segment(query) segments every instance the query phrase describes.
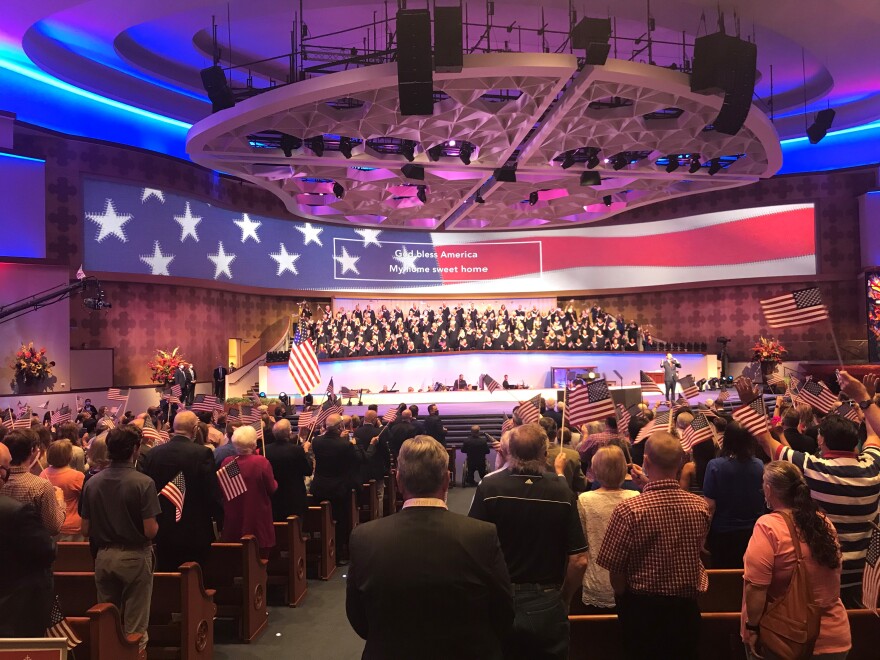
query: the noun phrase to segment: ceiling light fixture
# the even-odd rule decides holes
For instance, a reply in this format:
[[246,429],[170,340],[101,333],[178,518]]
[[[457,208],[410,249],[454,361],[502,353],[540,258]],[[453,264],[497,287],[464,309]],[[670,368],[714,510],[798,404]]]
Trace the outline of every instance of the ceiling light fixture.
[[538,191],[534,191],[529,194],[528,202],[530,206],[535,206],[538,201]]
[[612,197],[611,195],[607,195],[602,198],[603,203],[606,207],[610,207],[612,203]]
[[352,145],[351,138],[343,136],[344,137],[340,137],[339,146],[339,150],[346,159],[350,159],[352,156]]
[[676,171],[679,167],[679,162],[678,155],[669,155],[668,158],[668,162],[665,169],[667,173],[672,173]]
[[484,204],[485,202],[484,198],[480,195],[482,194],[477,193],[474,200],[476,204]]
[[427,151],[428,156],[431,161],[437,162],[443,154],[442,145],[437,145],[430,147]]
[[280,147],[286,158],[292,157],[292,152],[302,147],[303,142],[300,138],[286,134],[281,135]]
[[324,153],[325,147],[323,135],[312,137],[309,142],[309,146],[316,156],[322,157]]
[[586,163],[587,168],[592,169],[596,168],[600,164],[600,160],[597,153],[593,153],[588,159]]
[[343,199],[345,195],[345,190],[343,186],[338,182],[334,182],[332,189],[334,194],[337,199]]
[[470,165],[471,161],[470,158],[472,154],[472,147],[470,143],[464,142],[461,146],[459,156],[464,165]]
[[571,167],[576,163],[575,158],[575,150],[571,150],[566,152],[561,165],[562,169],[567,169]]
[[408,162],[413,162],[415,157],[415,142],[410,140],[402,140],[400,148],[401,154]]
[[580,176],[580,186],[595,186],[601,184],[601,177],[599,173],[594,171],[583,171]]
[[710,165],[708,169],[708,175],[713,176],[722,169],[721,159],[715,158],[710,161]]
[[689,173],[694,174],[700,170],[701,166],[701,162],[698,155],[691,156],[689,167]]
[[611,163],[614,170],[618,171],[626,167],[629,163],[628,159],[624,156],[619,154],[612,159]]
[[417,197],[423,204],[427,203],[426,185],[418,185]]

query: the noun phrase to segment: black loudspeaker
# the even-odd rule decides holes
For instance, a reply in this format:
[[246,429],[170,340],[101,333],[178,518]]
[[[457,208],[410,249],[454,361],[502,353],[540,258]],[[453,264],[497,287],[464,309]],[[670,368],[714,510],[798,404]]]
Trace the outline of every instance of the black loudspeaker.
[[203,85],[207,93],[212,104],[212,112],[234,107],[235,105],[235,99],[229,87],[224,73],[221,67],[217,66],[213,66],[203,69],[200,73]]
[[428,10],[419,10],[398,10],[397,15],[397,35],[398,41],[397,58],[400,111],[402,115],[433,115],[433,76],[431,56],[431,42],[430,15]]
[[584,18],[576,24],[571,33],[571,41],[573,49],[586,51],[586,65],[604,65],[610,51],[611,19],[604,19]]
[[817,112],[814,123],[807,129],[807,133],[810,143],[816,144],[824,138],[831,126],[836,113],[833,109],[827,109]]
[[434,67],[437,72],[461,72],[463,65],[462,11],[460,6],[452,7],[435,7],[434,26]]
[[691,92],[705,94],[724,93],[724,101],[717,117],[713,123],[716,131],[733,136],[742,128],[750,109],[755,84],[757,57],[757,48],[755,44],[721,33],[715,34],[700,37],[695,40],[693,71],[691,75]]

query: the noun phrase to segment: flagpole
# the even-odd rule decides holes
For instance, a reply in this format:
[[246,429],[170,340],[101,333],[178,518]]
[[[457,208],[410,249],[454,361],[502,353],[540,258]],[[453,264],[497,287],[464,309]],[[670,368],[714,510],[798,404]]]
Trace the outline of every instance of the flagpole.
[[829,315],[828,319],[829,327],[830,329],[834,347],[838,358],[839,363],[841,368],[843,368],[843,362],[840,350],[833,327],[833,324]]

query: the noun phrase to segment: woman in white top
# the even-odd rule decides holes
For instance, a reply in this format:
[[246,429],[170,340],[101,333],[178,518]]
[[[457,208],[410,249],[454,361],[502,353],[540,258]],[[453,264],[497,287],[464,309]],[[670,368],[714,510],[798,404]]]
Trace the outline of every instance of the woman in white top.
[[[627,473],[626,460],[623,451],[617,445],[609,445],[599,449],[593,457],[591,467],[594,474],[600,485],[599,489],[582,493],[578,499],[578,509],[587,542],[588,553],[597,555],[605,534],[612,511],[622,501],[640,495],[637,491],[621,489]],[[610,582],[609,573],[590,558],[583,580],[582,600],[584,605],[597,610],[583,613],[609,613],[615,606],[614,594]]]

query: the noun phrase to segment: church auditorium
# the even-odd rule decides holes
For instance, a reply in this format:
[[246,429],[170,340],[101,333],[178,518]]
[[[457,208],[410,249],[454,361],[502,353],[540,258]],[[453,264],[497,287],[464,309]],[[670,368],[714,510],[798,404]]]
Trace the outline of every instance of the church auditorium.
[[0,493],[0,659],[187,660],[292,657],[302,660],[586,660],[597,658],[680,660],[876,660],[880,637],[880,93],[877,81],[879,11],[862,1],[622,0],[602,6],[568,0],[298,0],[136,2],[36,0],[9,4],[0,17]]

